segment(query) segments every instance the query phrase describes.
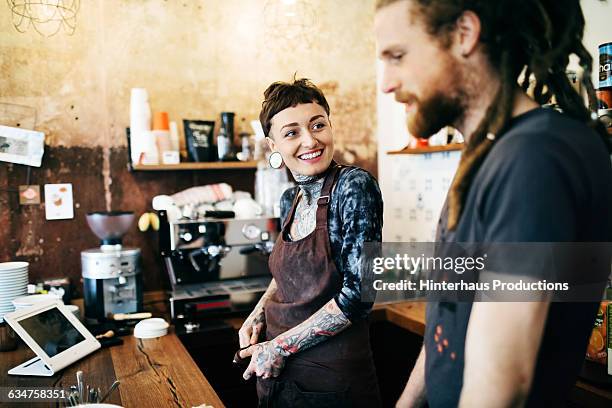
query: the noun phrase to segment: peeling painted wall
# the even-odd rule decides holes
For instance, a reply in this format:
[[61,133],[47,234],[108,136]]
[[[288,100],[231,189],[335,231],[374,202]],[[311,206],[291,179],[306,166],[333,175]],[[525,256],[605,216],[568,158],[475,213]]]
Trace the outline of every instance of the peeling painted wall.
[[[131,173],[127,171],[127,153],[125,147],[102,148],[103,147],[49,147],[45,156],[46,168],[32,170],[30,180],[31,184],[60,183],[72,183],[74,198],[74,219],[66,220],[46,221],[44,205],[19,206],[17,190],[20,184],[24,184],[27,176],[25,166],[9,164],[0,164],[0,262],[18,259],[30,262],[30,278],[39,279],[69,276],[80,293],[81,274],[80,251],[98,246],[99,242],[86,223],[86,213],[105,210],[105,188],[112,197],[112,209],[132,210],[138,215],[151,209],[151,198],[156,195],[179,191],[197,185],[226,182],[241,190],[253,192],[254,170],[241,170],[205,172],[190,171],[172,172],[143,172]],[[156,290],[167,286],[167,276],[161,265],[156,234],[152,230],[141,234],[134,224],[124,238],[124,245],[141,248],[145,290]],[[109,166],[112,170],[112,183],[108,185],[102,170],[104,155],[108,155]],[[67,172],[61,172],[60,168],[65,168],[65,162],[72,168]]]
[[[133,210],[138,214],[150,208],[150,199],[156,194],[171,193],[193,185],[224,181],[250,192],[253,188],[253,172],[172,172],[149,174],[127,172],[125,127],[129,124],[129,94],[132,87],[147,87],[153,111],[168,111],[171,119],[180,123],[183,118],[218,120],[220,111],[233,111],[249,120],[257,118],[264,90],[273,81],[291,79],[296,72],[299,77],[308,77],[323,88],[331,107],[338,160],[362,166],[376,174],[376,96],[375,49],[373,32],[374,0],[295,0],[304,18],[297,23],[278,13],[282,0],[82,0],[74,34],[69,36],[62,32],[52,37],[43,37],[31,29],[22,34],[14,29],[8,4],[0,2],[0,124],[27,126],[30,122],[46,134],[47,149],[41,169],[33,169],[31,183],[36,184],[68,182],[74,183],[75,219],[67,221],[44,221],[44,206],[20,207],[14,189],[25,182],[26,174],[24,166],[0,164],[0,261],[23,259],[31,262],[31,276],[35,278],[68,275],[78,284],[80,276],[79,251],[96,245],[96,239],[85,224],[85,212],[100,210]],[[137,233],[134,227],[125,241],[142,249],[145,263],[145,290],[160,289],[166,280],[155,255],[156,241],[154,235]],[[292,23],[281,31],[288,20]]]
[[287,36],[296,35],[297,39],[274,37],[274,28],[286,18],[273,11],[284,0],[191,0],[175,1],[153,0],[86,0],[81,2],[75,33],[71,37],[61,32],[50,38],[42,37],[32,29],[22,35],[13,28],[9,6],[0,4],[0,58],[4,78],[0,83],[0,101],[34,107],[37,112],[37,128],[45,132],[50,145],[75,146],[122,146],[126,144],[124,128],[129,124],[129,96],[131,87],[145,87],[149,92],[152,110],[168,111],[172,119],[193,118],[217,119],[220,111],[236,111],[237,117],[256,118],[260,109],[263,92],[267,85],[276,80],[289,80],[295,73],[327,86],[340,154],[346,149],[352,151],[346,157],[361,162],[375,161],[374,123],[375,119],[375,49],[373,33],[374,0],[310,0],[303,12],[315,17],[304,27],[295,25],[286,28]]

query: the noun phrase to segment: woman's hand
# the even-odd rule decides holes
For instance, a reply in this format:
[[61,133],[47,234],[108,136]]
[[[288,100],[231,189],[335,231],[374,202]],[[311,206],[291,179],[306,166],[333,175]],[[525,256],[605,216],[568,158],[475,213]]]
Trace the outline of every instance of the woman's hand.
[[251,360],[249,365],[243,375],[244,380],[248,380],[255,373],[256,376],[261,377],[265,379],[273,377],[278,377],[284,367],[286,357],[280,353],[280,350],[275,346],[274,341],[269,341],[257,344],[243,351],[243,359],[251,355]]
[[[263,332],[265,324],[265,316],[263,308],[258,309],[260,310],[255,310],[245,321],[238,333],[239,335],[239,340],[240,348],[243,348],[249,345],[253,345],[258,343],[260,334]],[[246,355],[241,354],[242,359],[246,357]]]

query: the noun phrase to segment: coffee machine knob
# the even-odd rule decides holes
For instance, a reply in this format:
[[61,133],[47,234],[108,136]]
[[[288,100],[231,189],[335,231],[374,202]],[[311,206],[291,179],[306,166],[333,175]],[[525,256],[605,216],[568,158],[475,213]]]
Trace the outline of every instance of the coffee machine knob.
[[184,325],[186,332],[191,332],[199,329],[200,328],[200,324],[195,322],[190,322],[192,321],[185,323]]
[[118,279],[119,284],[123,285],[127,283],[127,280],[125,276],[119,276]]
[[191,241],[193,237],[191,233],[187,232],[183,234],[182,233],[181,238],[186,241]]
[[242,231],[243,234],[247,239],[252,240],[259,238],[261,231],[262,230],[255,225],[251,224],[248,224],[243,226]]

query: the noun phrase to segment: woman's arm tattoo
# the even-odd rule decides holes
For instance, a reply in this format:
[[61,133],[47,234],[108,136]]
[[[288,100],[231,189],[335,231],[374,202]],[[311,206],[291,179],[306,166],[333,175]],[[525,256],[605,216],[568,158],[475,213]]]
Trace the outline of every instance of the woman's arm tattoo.
[[281,354],[287,356],[309,348],[339,333],[351,324],[339,308],[333,298],[325,305],[304,322],[282,334],[273,340],[276,350]]
[[277,289],[276,281],[273,278],[267,289],[262,296],[247,319],[252,319],[254,325],[265,321],[265,316],[264,311],[266,302],[273,296]]

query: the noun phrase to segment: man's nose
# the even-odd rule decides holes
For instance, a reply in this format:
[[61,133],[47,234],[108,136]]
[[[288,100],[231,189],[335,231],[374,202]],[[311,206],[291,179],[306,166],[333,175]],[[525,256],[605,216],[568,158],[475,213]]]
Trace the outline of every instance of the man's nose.
[[385,67],[383,70],[381,85],[381,91],[384,93],[388,93],[395,92],[399,87],[400,83],[398,79],[391,73],[389,69]]

